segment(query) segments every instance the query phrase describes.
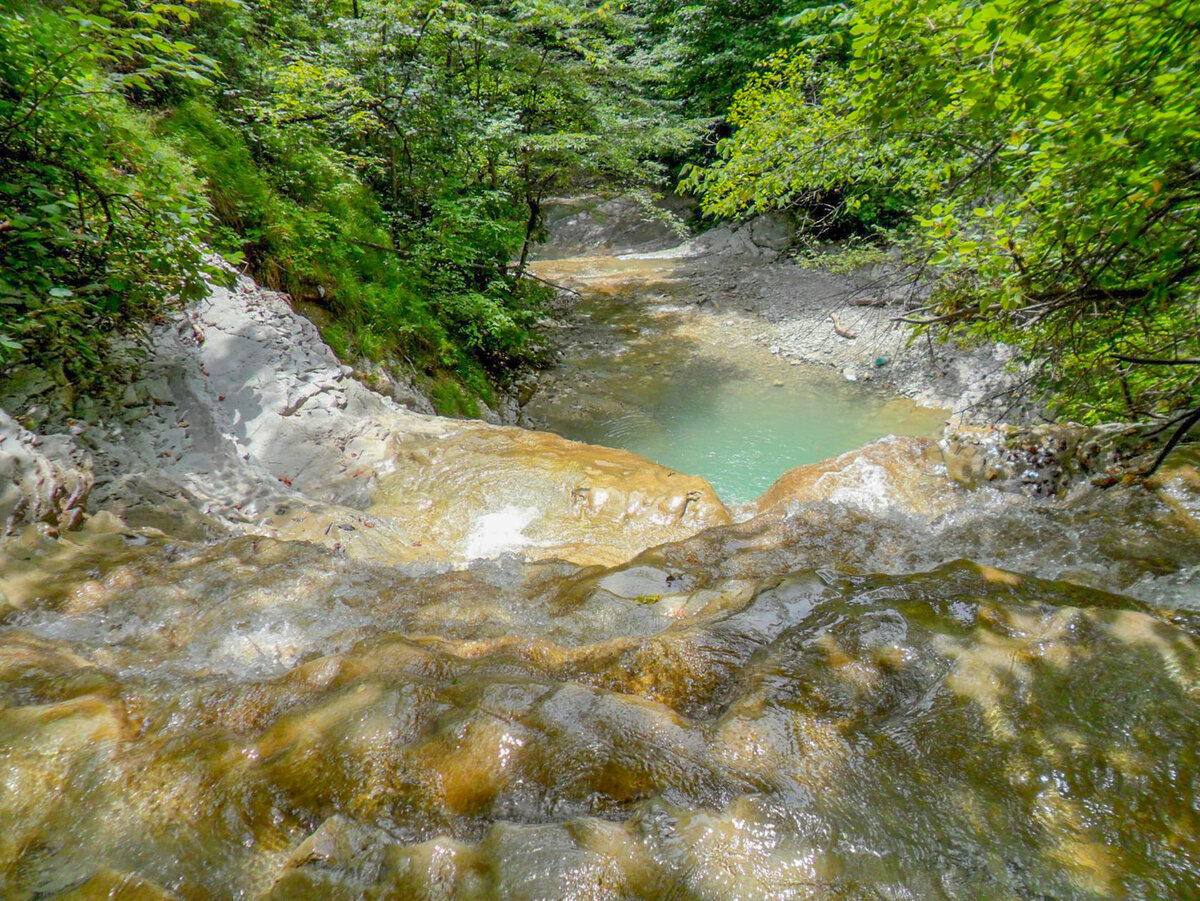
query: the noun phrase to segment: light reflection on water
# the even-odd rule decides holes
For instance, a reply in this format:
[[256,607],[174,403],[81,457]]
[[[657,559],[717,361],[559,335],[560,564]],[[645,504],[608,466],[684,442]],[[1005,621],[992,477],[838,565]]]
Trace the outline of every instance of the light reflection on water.
[[892,545],[917,534],[865,516],[814,511],[795,538],[748,524],[658,551],[615,571],[490,563],[466,573],[412,577],[303,544],[237,539],[179,556],[163,546],[139,552],[143,581],[131,582],[117,564],[62,574],[63,586],[90,599],[90,611],[41,604],[0,626],[0,897],[117,897],[114,886],[145,886],[142,897],[399,898],[837,898],[1184,897],[1200,869],[1195,850],[1197,623],[1188,613],[1157,613],[1108,594],[957,562],[902,576],[844,576],[803,567]]

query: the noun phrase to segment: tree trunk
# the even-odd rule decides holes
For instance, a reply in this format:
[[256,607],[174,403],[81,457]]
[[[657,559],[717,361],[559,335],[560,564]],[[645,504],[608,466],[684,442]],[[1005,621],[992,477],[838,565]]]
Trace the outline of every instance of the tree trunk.
[[540,222],[541,207],[540,197],[528,199],[529,213],[520,259],[520,268],[525,269],[533,236]]

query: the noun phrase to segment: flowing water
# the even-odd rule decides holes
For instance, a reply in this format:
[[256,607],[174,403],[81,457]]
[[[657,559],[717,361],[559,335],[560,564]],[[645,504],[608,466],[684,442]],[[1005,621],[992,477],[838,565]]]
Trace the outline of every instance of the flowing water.
[[[103,514],[59,539],[29,531],[0,545],[0,898],[789,899],[1195,898],[1200,871],[1200,480],[1193,460],[1158,488],[1098,490],[1059,504],[953,485],[919,442],[896,441],[795,480],[794,499],[748,521],[715,527],[613,566],[503,557],[449,570],[408,534],[393,566],[316,543],[197,529],[167,503],[142,527]],[[464,438],[450,435],[402,461],[414,474],[401,487],[384,485],[377,506],[422,516],[416,490],[451,478],[438,467]],[[543,503],[519,484],[496,504]],[[624,460],[596,451],[594,470],[619,473]],[[525,456],[549,453],[546,442],[528,441]],[[754,429],[741,437],[750,450],[765,439]],[[639,516],[632,494],[619,515]]]
[[[914,522],[817,508],[785,524],[731,526],[611,571],[509,561],[429,576],[355,562],[312,545],[247,538],[196,545],[159,541],[138,547],[125,534],[77,537],[76,553],[42,558],[56,576],[36,602],[6,616],[0,640],[0,882],[5,897],[108,897],[113,886],[143,887],[142,897],[503,898],[1183,898],[1198,877],[1197,617],[1078,587],[962,562],[929,564],[968,545],[914,540]],[[1131,521],[1062,520],[1092,540],[1114,539]],[[1029,529],[995,510],[982,528]],[[884,575],[900,553],[917,555],[908,574]],[[1114,567],[1127,580],[1166,563]]]
[[788,469],[832,457],[887,435],[939,436],[950,412],[920,407],[906,398],[890,396],[816,365],[792,365],[749,337],[750,323],[739,317],[714,315],[682,303],[685,287],[672,282],[674,259],[668,255],[629,258],[609,257],[546,261],[537,265],[546,276],[581,288],[565,358],[552,374],[552,384],[524,407],[527,414],[553,432],[591,444],[623,448],[680,471],[704,476],[725,502],[745,503],[759,496]]

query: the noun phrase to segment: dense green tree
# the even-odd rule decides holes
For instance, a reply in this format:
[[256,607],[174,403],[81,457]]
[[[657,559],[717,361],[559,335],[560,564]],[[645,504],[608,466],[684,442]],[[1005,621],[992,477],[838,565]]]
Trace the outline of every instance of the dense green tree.
[[128,101],[148,94],[169,78],[207,85],[215,74],[212,61],[170,33],[194,19],[195,10],[187,4],[162,3],[143,7],[107,0],[84,9],[7,1],[0,5],[0,364],[24,359],[50,370],[64,383],[90,384],[104,375],[103,335],[122,325],[142,321],[155,313],[167,296],[191,298],[203,291],[203,267],[199,239],[204,217],[203,198],[185,162],[153,134],[152,121]]
[[581,178],[598,179],[610,187],[641,184],[660,176],[650,157],[674,136],[674,119],[647,89],[655,68],[638,55],[635,20],[610,4],[537,2],[464,3],[430,0],[379,3],[363,0],[350,15],[328,20],[314,42],[308,31],[323,13],[315,7],[291,40],[280,40],[281,26],[270,29],[276,40],[262,58],[262,85],[244,108],[252,113],[247,128],[265,126],[295,143],[329,147],[376,194],[390,231],[389,248],[418,272],[434,300],[440,323],[486,363],[501,367],[520,354],[534,311],[528,301],[538,290],[521,279],[530,244],[538,236],[545,197]]
[[0,10],[0,144],[4,269],[1,365],[21,359],[54,369],[62,360],[86,361],[58,378],[75,383],[93,372],[111,326],[143,322],[164,304],[202,291],[201,240],[246,266],[265,283],[327,306],[326,336],[344,356],[407,357],[421,372],[446,373],[486,398],[488,381],[539,352],[530,335],[547,290],[523,276],[546,198],[584,179],[618,190],[663,179],[654,157],[681,134],[670,105],[655,96],[663,62],[646,48],[641,20],[617,5],[585,0],[462,2],[455,0],[249,0],[143,4],[135,0],[85,0],[76,7],[50,0],[27,4],[4,0]]
[[669,0],[643,0],[651,31],[671,72],[665,83],[666,93],[683,104],[686,114],[717,119],[724,116],[739,89],[760,64],[775,53],[794,46],[816,42],[842,22],[849,8],[849,3],[818,0],[704,0],[680,3]]
[[862,0],[858,4],[773,0],[635,1],[625,5],[583,0],[201,0],[148,4],[135,0],[0,0],[0,368],[22,361],[50,370],[64,384],[87,385],[114,369],[105,336],[204,290],[206,242],[267,283],[326,306],[325,334],[343,356],[393,357],[487,397],[489,380],[539,353],[532,333],[545,293],[524,271],[547,199],[585,183],[629,190],[665,181],[665,162],[690,152],[700,128],[725,123],[717,159],[685,179],[714,217],[785,208],[823,237],[855,230],[906,246],[929,297],[905,319],[971,340],[1004,340],[1021,349],[1062,412],[1085,419],[1172,415],[1195,404],[1200,387],[1200,259],[1197,254],[1200,140],[1200,2],[1186,0],[1094,4],[1076,0]]
[[975,339],[999,339],[1020,347],[1063,413],[1082,418],[1165,416],[1196,402],[1200,370],[1179,362],[1200,357],[1200,129],[1199,4],[1190,0],[1134,0],[1119,4],[1018,0],[862,0],[854,15],[849,65],[830,64],[827,54],[807,48],[781,53],[740,94],[729,117],[738,130],[722,147],[717,163],[690,176],[709,213],[721,217],[774,208],[803,208],[815,197],[836,198],[838,213],[877,222],[880,210],[907,211],[911,251],[933,293],[927,304],[906,317],[912,322]]

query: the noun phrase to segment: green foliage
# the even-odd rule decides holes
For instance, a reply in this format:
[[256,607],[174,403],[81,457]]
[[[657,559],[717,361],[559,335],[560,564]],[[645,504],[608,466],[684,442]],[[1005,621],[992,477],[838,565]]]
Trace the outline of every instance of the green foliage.
[[23,360],[51,371],[64,385],[92,386],[110,375],[107,335],[119,326],[151,318],[167,301],[193,299],[203,291],[205,274],[198,238],[205,216],[204,203],[186,162],[154,135],[150,117],[132,107],[130,99],[171,78],[206,84],[215,72],[211,61],[167,32],[187,25],[196,15],[189,4],[134,5],[120,0],[98,0],[75,7],[5,3],[0,6],[0,263],[0,367]]
[[896,220],[914,201],[905,174],[919,163],[876,140],[874,134],[854,120],[856,97],[853,79],[843,65],[831,64],[826,53],[805,49],[776,53],[737,96],[727,115],[736,132],[732,138],[719,144],[719,160],[707,168],[692,168],[682,186],[703,192],[703,207],[707,214],[729,218],[776,209],[793,209],[813,233],[834,235],[855,223],[884,224]]
[[540,235],[544,199],[582,177],[602,178],[608,185],[639,185],[662,175],[650,157],[677,136],[677,121],[649,95],[650,69],[638,56],[635,20],[612,5],[580,2],[462,3],[433,0],[332,5],[300,0],[283,0],[236,13],[221,9],[200,27],[213,37],[203,43],[236,78],[214,106],[180,109],[169,126],[196,160],[223,228],[223,246],[238,248],[259,278],[301,297],[315,299],[317,290],[343,322],[348,351],[375,359],[400,354],[424,370],[453,376],[481,397],[490,390],[482,372],[500,376],[513,366],[538,358],[541,350],[532,333],[549,291],[522,276],[529,245]]
[[849,4],[821,2],[817,0],[705,0],[683,4],[662,0],[652,1],[650,16],[657,36],[669,49],[672,70],[666,86],[671,96],[683,102],[689,115],[717,118],[725,114],[737,92],[763,60],[794,45],[819,43],[841,24]]
[[445,416],[472,418],[478,417],[481,411],[476,400],[455,381],[442,377],[433,384],[430,391],[430,397],[433,404],[438,413]]
[[373,194],[321,147],[287,142],[269,128],[258,136],[259,163],[241,132],[224,123],[212,108],[192,100],[179,106],[163,124],[163,131],[175,139],[202,177],[218,226],[209,235],[224,256],[244,260],[263,283],[298,299],[327,303],[342,321],[332,342],[341,357],[365,356],[376,361],[394,352],[424,353],[433,357],[452,352],[450,339],[427,300],[414,289],[424,278],[384,244],[390,240],[382,211]]
[[952,329],[971,338],[1004,340],[1021,348],[1064,413],[1087,420],[1163,414],[1196,401],[1200,379],[1194,366],[1145,366],[1120,357],[1175,360],[1200,356],[1200,206],[1200,71],[1193,58],[1200,35],[1200,7],[1186,0],[1100,4],[1080,0],[959,2],[946,0],[862,0],[854,16],[848,66],[808,47],[780,54],[740,93],[730,117],[738,129],[709,169],[691,172],[687,185],[702,192],[706,211],[720,216],[783,207],[826,207],[831,215],[895,224],[902,213],[910,224],[910,249],[934,286],[930,304],[911,318],[922,326]]
[[648,158],[676,137],[674,119],[648,95],[653,70],[638,54],[636,20],[612,4],[576,2],[461,3],[437,0],[374,3],[363,1],[358,19],[340,19],[316,49],[307,41],[283,45],[265,67],[271,90],[256,106],[256,116],[300,140],[315,140],[337,147],[376,191],[389,215],[398,246],[421,240],[420,232],[434,230],[439,241],[448,238],[444,261],[457,266],[491,266],[526,252],[540,225],[541,204],[548,195],[581,177],[601,177],[611,184],[638,184],[659,174]]
[[404,359],[430,379],[451,379],[475,396],[490,397],[489,381],[542,353],[532,333],[549,291],[523,276],[529,246],[541,235],[544,200],[581,178],[632,188],[663,177],[653,157],[686,130],[654,93],[661,66],[646,54],[640,20],[618,5],[580,0],[461,3],[454,0],[363,0],[359,2],[190,0],[150,5],[131,0],[87,0],[78,8],[53,0],[0,0],[0,124],[1,198],[0,368],[24,360],[80,385],[114,365],[105,336],[119,327],[139,328],[172,301],[192,299],[203,290],[202,240],[274,288],[324,306],[335,319],[324,327],[341,355]]

